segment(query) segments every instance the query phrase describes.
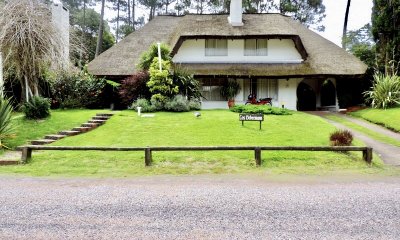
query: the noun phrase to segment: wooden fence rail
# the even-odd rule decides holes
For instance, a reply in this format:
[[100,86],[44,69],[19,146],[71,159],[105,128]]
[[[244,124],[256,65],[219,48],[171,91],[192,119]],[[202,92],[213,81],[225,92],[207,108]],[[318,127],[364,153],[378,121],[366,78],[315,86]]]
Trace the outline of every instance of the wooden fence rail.
[[262,165],[261,152],[262,150],[269,151],[337,151],[341,152],[356,151],[361,151],[363,154],[363,160],[370,164],[372,163],[372,148],[368,147],[346,146],[184,146],[175,146],[145,147],[113,147],[75,146],[49,146],[31,145],[21,146],[22,152],[21,162],[25,163],[31,159],[33,150],[51,150],[55,151],[59,150],[70,151],[144,151],[145,155],[145,165],[149,167],[152,163],[152,152],[157,151],[247,151],[254,151],[255,161],[257,166]]

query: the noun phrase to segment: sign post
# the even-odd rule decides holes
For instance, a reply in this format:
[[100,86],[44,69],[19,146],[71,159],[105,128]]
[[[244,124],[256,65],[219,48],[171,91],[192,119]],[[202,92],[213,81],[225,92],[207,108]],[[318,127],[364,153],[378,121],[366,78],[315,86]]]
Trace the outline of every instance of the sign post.
[[262,121],[264,121],[264,115],[262,114],[239,114],[239,121],[242,121],[242,126],[244,126],[244,121],[259,121],[259,129],[261,130],[262,125]]

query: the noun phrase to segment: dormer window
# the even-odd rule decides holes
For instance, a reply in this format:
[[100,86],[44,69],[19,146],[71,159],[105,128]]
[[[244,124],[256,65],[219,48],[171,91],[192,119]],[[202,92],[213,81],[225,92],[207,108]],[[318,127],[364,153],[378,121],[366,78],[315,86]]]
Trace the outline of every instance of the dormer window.
[[226,56],[228,55],[227,40],[228,39],[206,39],[205,44],[205,56]]
[[266,39],[245,39],[244,44],[244,55],[247,56],[267,56],[268,54],[267,48],[268,44],[268,40]]

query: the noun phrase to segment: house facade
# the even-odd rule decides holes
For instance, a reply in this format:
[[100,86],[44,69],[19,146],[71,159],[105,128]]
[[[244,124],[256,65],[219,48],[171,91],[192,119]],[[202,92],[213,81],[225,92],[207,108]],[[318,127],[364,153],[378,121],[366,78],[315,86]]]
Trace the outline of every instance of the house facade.
[[220,91],[221,87],[228,81],[237,81],[242,88],[235,98],[236,103],[244,104],[250,94],[259,98],[272,98],[272,105],[295,110],[314,110],[319,109],[338,110],[336,87],[337,81],[351,81],[360,77],[365,73],[366,67],[362,62],[333,43],[320,36],[289,17],[279,14],[242,14],[241,1],[233,0],[231,4],[231,11],[229,15],[197,15],[175,16],[159,16],[155,18],[138,31],[133,33],[91,62],[88,68],[92,74],[115,79],[120,79],[134,73],[141,54],[154,42],[164,42],[172,47],[172,61],[192,71],[197,79],[201,82],[203,95],[202,108],[227,108],[226,99],[221,98]]

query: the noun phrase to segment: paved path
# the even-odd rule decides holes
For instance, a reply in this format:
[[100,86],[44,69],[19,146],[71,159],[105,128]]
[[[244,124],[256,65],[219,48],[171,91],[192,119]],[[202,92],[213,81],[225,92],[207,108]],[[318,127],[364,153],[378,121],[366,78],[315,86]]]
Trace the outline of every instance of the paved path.
[[[311,114],[317,115],[326,119],[328,122],[341,129],[346,129],[352,132],[354,136],[364,142],[368,146],[373,148],[374,152],[378,154],[385,164],[395,166],[400,166],[400,147],[394,146],[390,144],[384,143],[374,139],[362,133],[348,127],[342,124],[326,118],[324,117],[328,114],[334,114],[329,112],[308,112]],[[344,118],[354,123],[362,126],[368,128],[368,129],[391,137],[400,141],[400,134],[395,133],[380,126],[364,121],[360,120],[341,114],[335,114],[336,116]]]
[[400,239],[400,178],[363,180],[355,177],[354,180],[330,179],[326,176],[317,180],[295,179],[282,182],[255,176],[212,176],[173,177],[169,176],[126,179],[52,179],[0,177],[1,186],[0,197],[0,239],[347,239]]

